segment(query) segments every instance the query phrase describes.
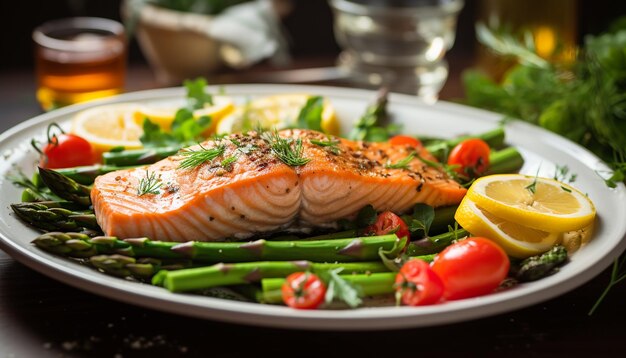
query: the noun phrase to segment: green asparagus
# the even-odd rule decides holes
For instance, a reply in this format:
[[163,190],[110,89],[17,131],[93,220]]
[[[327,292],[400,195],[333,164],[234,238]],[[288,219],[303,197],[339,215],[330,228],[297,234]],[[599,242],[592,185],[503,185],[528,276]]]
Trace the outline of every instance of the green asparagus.
[[191,261],[187,260],[188,261],[165,262],[161,260],[153,258],[140,258],[138,259],[131,257],[116,254],[112,255],[97,255],[89,258],[89,262],[98,269],[108,274],[121,277],[132,277],[145,280],[149,279],[161,270],[176,270],[191,267]]
[[451,244],[454,240],[461,239],[469,235],[467,231],[463,229],[458,229],[434,236],[433,236],[410,242],[406,250],[406,254],[409,256],[416,256],[432,254],[439,252]]
[[[103,175],[114,171],[135,168],[135,165],[129,166],[103,165],[97,165],[73,167],[71,168],[63,168],[55,169],[54,171],[83,185],[91,185],[97,176]],[[33,175],[32,182],[36,184],[39,188],[44,185],[38,172]]]
[[524,163],[524,159],[515,147],[508,147],[504,149],[495,151],[492,150],[489,157],[489,166],[487,170],[483,175],[487,175],[511,173],[515,172],[521,168]]
[[90,193],[91,189],[85,185],[79,184],[73,180],[50,169],[39,167],[39,173],[42,181],[51,191],[62,199],[77,203],[87,207],[91,205]]
[[171,271],[164,271],[155,277],[152,284],[161,285],[172,292],[192,291],[211,287],[243,284],[257,282],[265,278],[285,277],[292,273],[302,271],[321,272],[343,267],[344,273],[364,273],[385,272],[389,271],[384,264],[380,262],[323,263],[315,263],[308,261],[264,261],[262,262],[250,262],[227,264],[221,263],[211,266]]
[[559,245],[542,254],[525,259],[518,264],[514,264],[511,269],[513,278],[514,277],[521,282],[533,281],[547,276],[553,273],[568,260],[568,253],[564,246]]
[[129,150],[125,150],[117,152],[107,152],[103,153],[103,161],[105,165],[124,166],[134,166],[154,163],[177,153],[182,148],[179,146],[172,146],[168,147],[162,147],[148,148]]
[[488,143],[491,148],[497,148],[502,147],[504,143],[505,133],[504,128],[500,127],[495,128],[495,129],[475,135],[466,136],[462,136],[448,140],[438,141],[426,145],[426,149],[432,154],[441,162],[447,162],[447,155],[456,145],[469,138],[478,138],[483,140]]
[[81,236],[74,234],[55,232],[51,232],[39,236],[32,242],[37,246],[45,250],[72,257],[89,257],[100,254],[119,254],[133,257],[172,258],[183,258],[201,262],[225,263],[236,262],[245,262],[263,260],[273,261],[290,260],[308,260],[318,262],[348,262],[374,260],[378,259],[378,250],[392,251],[391,257],[396,255],[402,246],[396,244],[399,240],[395,234],[380,236],[327,240],[305,241],[274,241],[258,240],[250,242],[200,242],[192,241],[184,243],[153,241],[146,238],[139,238],[120,240],[115,237],[102,236],[91,238],[86,235]]
[[81,209],[80,205],[72,202],[58,201],[48,201],[44,202],[28,202],[11,204],[11,207],[18,217],[30,225],[41,230],[48,231],[80,231],[84,228],[100,231],[100,227],[98,225],[93,211]]

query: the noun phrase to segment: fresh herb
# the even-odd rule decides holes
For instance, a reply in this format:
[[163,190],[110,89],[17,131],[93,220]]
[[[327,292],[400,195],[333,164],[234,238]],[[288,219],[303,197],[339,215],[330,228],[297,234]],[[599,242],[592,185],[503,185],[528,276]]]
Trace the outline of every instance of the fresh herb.
[[574,183],[577,178],[577,174],[569,174],[569,167],[566,165],[560,166],[562,165],[556,165],[555,168],[555,173],[553,177],[553,179],[561,182],[570,183]]
[[433,207],[423,203],[419,203],[414,206],[412,214],[403,216],[402,218],[408,226],[410,232],[418,234],[418,236],[421,231],[421,236],[428,237],[430,228],[434,220],[435,216],[435,211]]
[[185,80],[183,84],[187,91],[187,108],[192,111],[203,108],[205,104],[212,105],[214,104],[213,100],[213,96],[205,91],[207,84],[206,79],[202,78],[198,78],[195,80]]
[[626,253],[622,253],[621,257],[615,259],[613,263],[611,275],[609,283],[589,312],[588,315],[592,315],[596,311],[599,306],[611,289],[613,287],[622,281],[626,279]]
[[377,218],[377,212],[372,205],[368,204],[361,209],[357,214],[355,222],[357,228],[363,228],[372,225],[376,222]]
[[302,140],[299,138],[295,140],[291,138],[283,138],[279,136],[278,132],[275,130],[271,132],[265,132],[262,137],[269,145],[273,154],[280,160],[287,165],[295,167],[296,166],[301,166],[307,164],[311,159],[303,157],[303,147]]
[[232,171],[233,165],[237,160],[238,159],[237,155],[232,155],[222,160],[220,164],[222,167],[228,171]]
[[531,184],[528,185],[524,188],[526,189],[532,193],[534,195],[536,192],[536,188],[538,176],[540,168],[540,165],[537,170],[536,174]]
[[349,136],[349,139],[356,140],[361,140],[375,142],[382,142],[388,140],[390,136],[396,133],[399,129],[399,127],[395,125],[389,124],[389,116],[387,111],[388,93],[388,89],[382,88],[379,92],[374,103],[367,107],[366,111],[362,117],[358,120]]
[[[586,36],[584,44],[571,64],[542,59],[536,53],[532,37],[526,33],[524,42],[519,40],[512,33],[494,31],[480,24],[477,28],[478,39],[490,49],[502,55],[516,58],[520,62],[509,70],[501,82],[497,83],[487,76],[475,71],[466,72],[463,76],[466,96],[468,104],[502,113],[508,117],[517,118],[539,125],[586,147],[611,165],[616,174],[614,179],[605,180],[608,186],[626,178],[626,80],[626,63],[623,49],[626,48],[626,29],[607,32],[598,36]],[[568,57],[567,53],[560,53],[551,54],[553,59]]]
[[343,268],[338,268],[324,272],[322,276],[327,284],[327,289],[325,297],[325,301],[328,305],[336,299],[337,299],[345,303],[352,308],[358,307],[362,302],[359,292],[355,286],[348,282],[339,275]]
[[155,172],[146,171],[146,175],[145,178],[141,178],[137,190],[137,195],[142,196],[146,194],[154,194],[156,195],[160,193],[159,189],[160,187],[160,179],[157,177]]
[[562,190],[567,192],[570,193],[572,192],[572,190],[563,186],[561,186],[561,188]]
[[315,145],[327,148],[331,152],[336,155],[340,154],[341,151],[338,145],[341,142],[337,139],[332,139],[330,136],[326,141],[322,141],[313,139],[310,139],[310,142]]
[[[459,167],[456,164],[452,165],[445,164],[434,161],[429,160],[420,156],[416,154],[417,158],[425,164],[430,167],[435,168],[439,170],[443,170],[448,176],[458,182],[465,182],[468,178],[464,177],[460,177],[458,173],[454,170]],[[474,181],[471,179],[470,183]]]
[[201,145],[199,150],[186,149],[180,152],[180,155],[184,157],[182,161],[179,166],[179,169],[193,169],[206,162],[209,162],[218,157],[224,154],[226,148],[222,145],[212,148],[206,148]]
[[213,103],[211,94],[205,92],[205,88],[207,84],[205,79],[200,78],[194,81],[186,80],[184,84],[187,90],[187,106],[179,109],[175,114],[174,120],[172,122],[170,131],[166,131],[156,124],[152,122],[146,117],[143,122],[143,133],[140,138],[144,147],[157,147],[174,146],[183,147],[191,145],[203,139],[203,134],[211,127],[212,119],[210,116],[202,116],[198,117],[194,116],[194,111],[203,107],[207,104],[212,105]]
[[389,163],[391,162],[386,163],[384,167],[390,169],[405,169],[405,170],[409,169],[409,165],[416,155],[413,151],[406,157],[400,160],[395,163]]
[[321,123],[322,121],[322,114],[324,106],[324,98],[320,96],[312,96],[307,99],[305,104],[300,111],[296,122],[298,128],[305,129],[309,129],[318,131],[322,131]]

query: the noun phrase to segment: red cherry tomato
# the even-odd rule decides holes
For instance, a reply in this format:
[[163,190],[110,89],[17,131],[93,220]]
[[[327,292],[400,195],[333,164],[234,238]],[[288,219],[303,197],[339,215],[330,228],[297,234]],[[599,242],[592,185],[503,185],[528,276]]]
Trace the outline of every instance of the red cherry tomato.
[[95,163],[94,152],[90,143],[81,137],[75,135],[62,133],[51,137],[49,143],[44,146],[42,150],[42,157],[39,166],[51,169],[90,165]]
[[509,272],[510,260],[502,248],[492,241],[482,237],[474,237],[460,241],[449,246],[436,256],[432,265],[433,271],[442,279],[444,286],[444,299],[453,300],[483,295],[493,292],[505,278]]
[[450,153],[448,159],[448,165],[457,165],[458,167],[453,169],[458,173],[469,178],[474,178],[485,172],[489,166],[489,159],[490,149],[488,144],[484,141],[480,139],[467,139],[455,146]]
[[306,272],[297,272],[289,275],[282,287],[282,298],[284,303],[290,307],[300,309],[314,309],[320,306],[324,299],[326,292],[326,286],[317,275]]
[[389,211],[387,211],[379,214],[375,223],[369,226],[365,230],[365,234],[382,235],[386,235],[391,233],[395,233],[399,238],[407,237],[407,243],[410,238],[410,233],[408,227],[404,221],[397,215]]
[[403,304],[413,306],[434,304],[439,302],[443,295],[444,289],[444,285],[441,279],[431,268],[429,264],[422,260],[418,259],[411,259],[402,266],[396,277],[395,284],[396,292]]
[[422,147],[422,144],[420,140],[410,136],[402,135],[397,135],[389,139],[389,143],[393,146],[409,146],[417,148]]

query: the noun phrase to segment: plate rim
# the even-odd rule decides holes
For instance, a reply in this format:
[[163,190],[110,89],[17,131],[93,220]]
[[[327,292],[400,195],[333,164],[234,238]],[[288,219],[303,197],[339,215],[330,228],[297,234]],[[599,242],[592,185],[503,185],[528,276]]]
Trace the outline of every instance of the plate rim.
[[[491,295],[420,308],[419,314],[415,314],[415,309],[408,307],[385,307],[338,311],[332,310],[302,311],[269,305],[231,301],[215,298],[178,293],[174,294],[160,288],[145,284],[144,289],[133,290],[138,283],[106,276],[90,268],[94,275],[78,276],[74,264],[65,259],[59,261],[57,256],[44,252],[34,253],[0,232],[0,248],[23,264],[51,278],[74,287],[115,300],[149,308],[193,317],[242,324],[280,328],[293,328],[313,330],[364,330],[397,329],[445,324],[490,316],[522,308],[559,296],[584,284],[604,270],[626,247],[626,223],[622,223],[622,238],[594,265],[572,277],[560,280],[558,275],[547,277],[531,286],[525,286],[521,296],[514,295],[518,290],[514,289]],[[184,87],[173,87],[132,92],[63,108],[36,116],[8,129],[0,135],[0,145],[12,137],[54,118],[62,117],[87,108],[113,103],[149,100],[164,97],[174,98],[184,95]],[[320,93],[325,96],[370,101],[376,91],[370,90],[327,86],[279,84],[232,84],[219,86],[208,86],[211,91],[223,87],[236,96],[280,93],[286,89]],[[396,103],[412,106],[427,107],[457,116],[471,114],[496,123],[503,115],[459,104],[443,101],[430,105],[410,95],[391,93],[390,104]],[[607,167],[602,161],[585,148],[564,138],[525,122],[514,121],[507,125],[533,131],[539,131],[557,141],[576,148],[588,157]],[[617,189],[623,196],[626,191],[623,183],[619,183]],[[603,260],[607,265],[600,265]]]

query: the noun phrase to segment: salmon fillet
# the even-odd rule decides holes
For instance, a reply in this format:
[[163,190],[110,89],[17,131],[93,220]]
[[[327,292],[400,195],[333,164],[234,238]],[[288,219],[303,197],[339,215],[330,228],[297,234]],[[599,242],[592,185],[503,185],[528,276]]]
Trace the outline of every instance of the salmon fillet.
[[[146,167],[113,172],[96,178],[91,196],[98,222],[105,234],[125,238],[146,236],[154,240],[171,241],[214,241],[228,238],[243,239],[255,234],[294,228],[333,227],[338,219],[353,218],[363,206],[370,204],[378,211],[389,210],[398,213],[404,213],[417,203],[424,203],[435,207],[458,204],[467,190],[451,179],[441,170],[425,164],[418,157],[435,160],[425,149],[420,149],[401,169],[388,167],[410,156],[416,149],[409,146],[391,146],[387,143],[368,143],[351,141],[308,130],[285,130],[274,134],[250,132],[246,134],[234,134],[218,140],[207,141],[182,151],[178,154]],[[291,148],[301,145],[301,157],[307,160],[307,164],[294,166],[285,164],[276,152],[276,141],[281,139]],[[213,158],[190,166],[184,161],[210,151],[219,154]]]

